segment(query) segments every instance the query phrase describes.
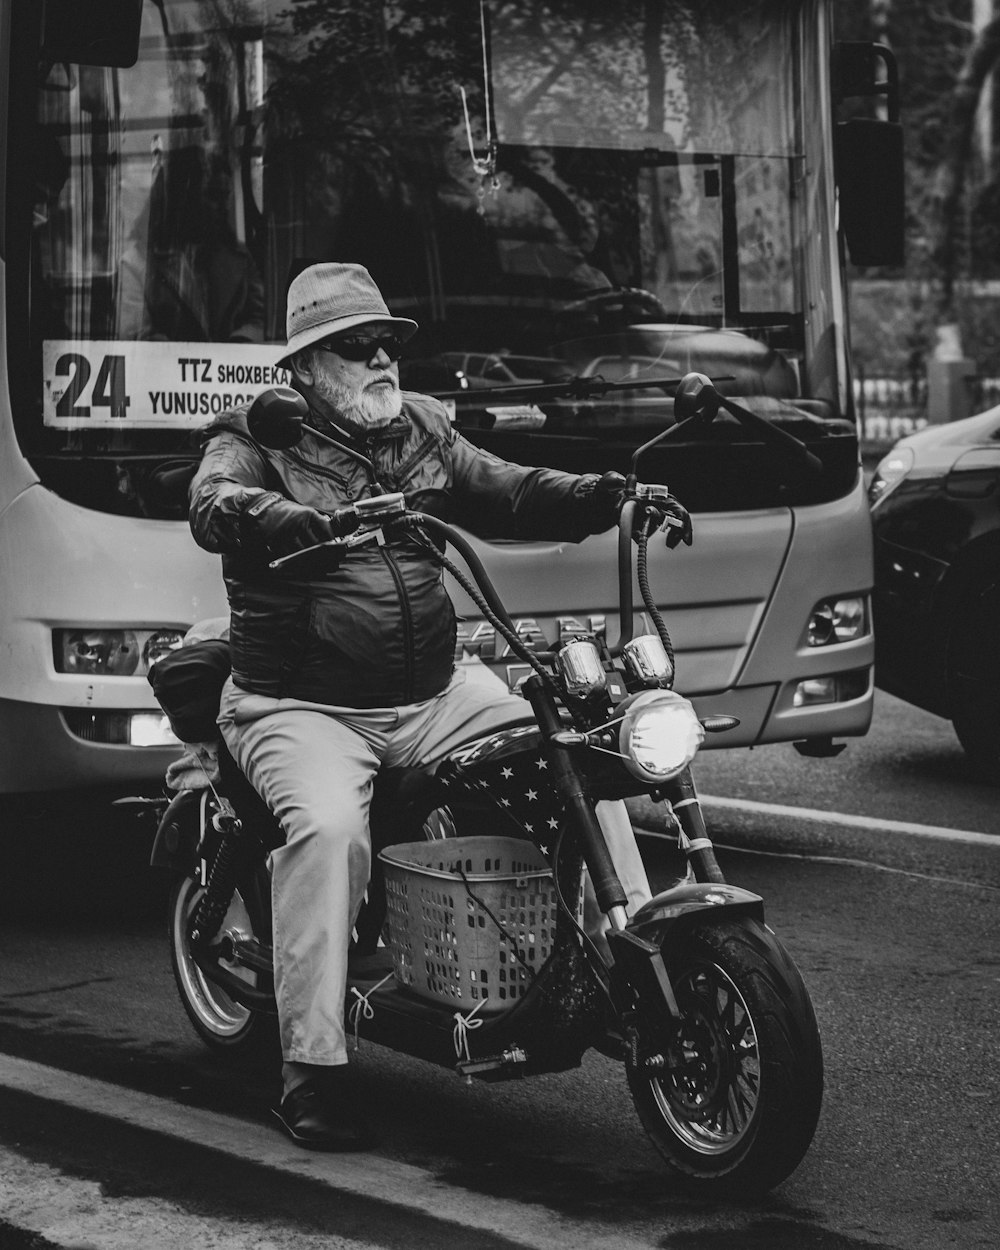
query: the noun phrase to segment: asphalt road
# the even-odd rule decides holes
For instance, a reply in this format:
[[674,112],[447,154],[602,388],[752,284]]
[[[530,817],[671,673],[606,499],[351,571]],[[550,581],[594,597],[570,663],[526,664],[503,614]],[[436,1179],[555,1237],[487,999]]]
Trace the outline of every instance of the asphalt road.
[[1000,776],[992,786],[974,776],[949,723],[876,689],[872,727],[864,738],[842,739],[846,749],[831,760],[801,757],[789,743],[736,751],[703,750],[698,760],[698,780],[701,791],[718,795],[853,814],[872,820],[896,820],[1000,835]]
[[[804,761],[787,746],[704,756],[699,778],[705,795],[759,805],[749,811],[706,802],[719,842],[744,847],[719,853],[729,878],[765,895],[769,919],[801,966],[823,1030],[828,1082],[823,1114],[810,1154],[787,1182],[760,1204],[702,1207],[670,1187],[631,1110],[620,1067],[595,1053],[578,1072],[497,1086],[465,1085],[449,1073],[365,1044],[354,1059],[380,1143],[370,1155],[344,1161],[307,1155],[286,1144],[268,1123],[276,1077],[273,1063],[231,1069],[201,1050],[176,1003],[162,930],[163,884],[142,866],[151,831],[77,802],[47,814],[6,809],[0,939],[0,1250],[45,1250],[46,1246],[179,1248],[195,1244],[232,1250],[324,1246],[574,1246],[802,1250],[990,1248],[1000,1239],[997,1037],[1000,1033],[1000,854],[994,790],[971,781],[945,724],[881,698],[873,734],[833,761]],[[643,841],[656,877],[667,878],[677,865],[663,842]],[[788,805],[827,815],[794,820],[775,811]],[[870,814],[876,834],[835,818]],[[945,828],[981,836],[978,842],[938,836]]]

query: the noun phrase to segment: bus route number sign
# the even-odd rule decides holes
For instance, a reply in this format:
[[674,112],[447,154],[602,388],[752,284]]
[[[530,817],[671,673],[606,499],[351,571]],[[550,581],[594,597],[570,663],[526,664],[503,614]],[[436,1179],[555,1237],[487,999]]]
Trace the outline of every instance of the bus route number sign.
[[291,375],[274,362],[284,350],[281,345],[46,340],[43,349],[43,409],[45,425],[62,429],[131,428],[183,428],[203,425],[224,411],[252,401],[266,386],[287,385]]

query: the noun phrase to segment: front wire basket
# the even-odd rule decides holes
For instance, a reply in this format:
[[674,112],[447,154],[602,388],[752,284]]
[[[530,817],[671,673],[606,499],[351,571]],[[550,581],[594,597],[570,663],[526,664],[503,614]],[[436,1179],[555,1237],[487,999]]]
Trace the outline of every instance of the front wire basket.
[[387,942],[392,952],[396,982],[420,997],[464,1010],[476,1008],[479,1015],[503,1010],[525,994],[533,978],[554,950],[558,909],[557,893],[549,864],[534,845],[522,839],[493,836],[469,837],[393,845],[381,851],[387,902]]

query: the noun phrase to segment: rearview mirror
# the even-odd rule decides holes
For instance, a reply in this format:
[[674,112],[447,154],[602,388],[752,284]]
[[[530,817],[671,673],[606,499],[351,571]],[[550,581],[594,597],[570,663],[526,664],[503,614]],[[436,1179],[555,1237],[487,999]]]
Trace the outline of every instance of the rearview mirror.
[[304,435],[304,422],[309,413],[307,402],[300,393],[289,387],[275,387],[262,392],[253,402],[247,414],[247,423],[250,434],[259,444],[274,450],[283,450],[299,444]]
[[856,117],[836,124],[834,155],[839,197],[840,222],[850,260],[858,266],[901,266],[904,262],[905,240],[905,185],[903,133],[899,120],[899,77],[895,58],[889,46],[878,43],[838,42],[833,49],[832,78],[835,105],[852,98],[884,97],[886,118]]
[[857,118],[837,125],[835,133],[835,166],[839,192],[840,220],[851,262],[858,266],[903,265],[905,247],[904,160],[902,126],[897,122]]
[[676,421],[682,421],[702,413],[707,413],[711,407],[713,417],[719,406],[718,392],[707,375],[696,372],[688,372],[681,380],[674,394],[674,413]]

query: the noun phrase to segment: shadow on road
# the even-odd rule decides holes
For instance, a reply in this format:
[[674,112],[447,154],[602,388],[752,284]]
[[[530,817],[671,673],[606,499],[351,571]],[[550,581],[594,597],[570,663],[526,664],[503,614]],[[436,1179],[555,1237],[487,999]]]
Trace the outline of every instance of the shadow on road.
[[4,867],[0,897],[0,919],[54,921],[106,923],[110,920],[132,921],[164,914],[168,884],[165,874],[149,867],[149,857],[157,825],[151,809],[128,809],[111,806],[116,794],[66,791],[53,794],[4,796],[0,846]]

